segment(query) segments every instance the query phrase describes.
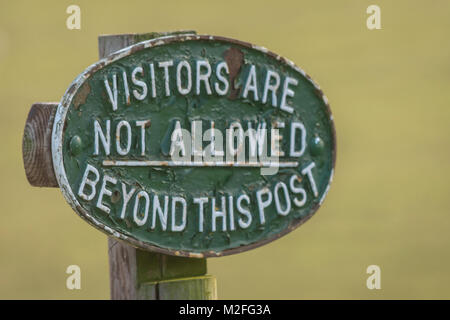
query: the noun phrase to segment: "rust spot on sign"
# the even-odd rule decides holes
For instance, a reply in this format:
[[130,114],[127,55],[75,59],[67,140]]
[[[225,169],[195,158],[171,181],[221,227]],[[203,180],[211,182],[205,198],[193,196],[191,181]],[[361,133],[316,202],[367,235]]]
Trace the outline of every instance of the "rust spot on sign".
[[77,94],[74,99],[74,105],[75,109],[78,109],[80,105],[84,104],[91,90],[90,86],[88,82],[85,82],[79,90]]
[[244,62],[244,53],[240,50],[234,47],[230,47],[227,51],[225,51],[224,57],[229,69],[229,81],[231,85],[230,93],[229,98],[233,100],[237,98],[241,89],[235,87],[235,80],[240,71],[241,67]]

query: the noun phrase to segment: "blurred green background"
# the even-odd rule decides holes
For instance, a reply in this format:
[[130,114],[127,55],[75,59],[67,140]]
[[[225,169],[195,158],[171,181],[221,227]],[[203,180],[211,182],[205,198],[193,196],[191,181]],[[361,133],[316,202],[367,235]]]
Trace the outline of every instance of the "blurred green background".
[[[450,88],[450,1],[348,1],[146,1],[0,1],[0,133],[1,139],[0,182],[0,298],[53,299],[109,299],[109,283],[106,236],[88,225],[73,212],[58,189],[42,189],[29,186],[24,173],[21,152],[23,127],[31,104],[40,101],[59,101],[71,81],[89,65],[98,60],[97,35],[104,34],[194,29],[201,34],[223,35],[261,45],[292,60],[312,76],[323,88],[330,101],[337,129],[338,151],[335,179],[324,205],[309,222],[285,237],[261,248],[233,256],[208,260],[209,272],[217,277],[219,298],[295,299],[450,298]],[[82,273],[82,290],[66,290],[67,265],[80,265]],[[368,30],[366,8],[371,4],[380,5],[382,30]],[[368,290],[366,268],[373,263],[381,267],[381,290]],[[72,3],[81,7],[81,30],[68,30],[66,9]]]

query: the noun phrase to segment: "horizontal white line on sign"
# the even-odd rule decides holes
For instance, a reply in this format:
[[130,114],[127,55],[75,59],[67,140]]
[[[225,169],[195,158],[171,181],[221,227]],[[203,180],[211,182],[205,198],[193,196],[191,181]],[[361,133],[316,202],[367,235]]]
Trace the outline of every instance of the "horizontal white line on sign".
[[103,160],[103,166],[116,166],[139,167],[158,167],[162,166],[175,167],[279,167],[281,168],[298,167],[298,162],[294,161],[290,162],[222,162],[202,162],[180,161],[158,161],[142,160],[138,161],[134,160]]

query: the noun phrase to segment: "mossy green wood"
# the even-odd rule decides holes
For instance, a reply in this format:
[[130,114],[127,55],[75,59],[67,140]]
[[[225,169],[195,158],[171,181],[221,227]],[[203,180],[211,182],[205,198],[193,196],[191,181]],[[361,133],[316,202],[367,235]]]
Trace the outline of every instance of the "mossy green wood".
[[[78,79],[68,91],[60,108],[66,108],[61,142],[64,172],[70,185],[67,193],[74,195],[76,204],[71,203],[77,212],[98,228],[142,248],[173,254],[199,257],[223,255],[249,249],[273,240],[290,231],[305,221],[317,210],[328,190],[333,172],[335,153],[334,127],[327,101],[320,90],[305,73],[286,60],[259,48],[237,41],[220,38],[179,35],[151,43],[143,42],[132,47],[127,51],[95,66]],[[139,167],[105,166],[105,161],[169,161],[170,136],[177,120],[186,130],[196,120],[215,123],[215,128],[224,131],[236,120],[244,126],[264,122],[270,125],[282,122],[286,124],[286,138],[293,121],[301,122],[306,129],[306,150],[300,158],[287,156],[286,161],[298,161],[298,167],[280,168],[276,175],[264,176],[259,168],[225,167]],[[161,68],[155,75],[155,98],[150,94],[152,83],[150,65],[156,66],[163,61],[187,61],[194,65],[197,60],[208,60],[214,70],[220,61],[227,61],[229,69],[229,88],[225,96],[207,94],[205,86],[198,95],[193,90],[185,96],[176,92],[177,81],[173,71],[166,82]],[[179,223],[169,212],[165,228],[159,216],[154,216],[151,205],[146,218],[143,209],[138,209],[138,219],[147,219],[143,225],[136,224],[136,217],[133,213],[133,204],[139,208],[139,202],[132,198],[123,218],[120,210],[125,203],[122,182],[127,190],[135,188],[148,194],[151,202],[157,196],[162,205],[165,197],[184,197],[187,201],[187,223],[181,232],[170,231],[170,226]],[[248,80],[252,64],[259,71],[257,92],[262,92],[265,74],[272,69],[284,78],[290,77],[299,82],[293,89],[295,95],[287,100],[294,110],[291,114],[271,105],[270,98],[264,104],[251,94],[243,98],[243,87]],[[265,210],[265,221],[261,220],[255,194],[256,190],[273,189],[279,180],[288,185],[291,176],[298,176],[297,182],[305,191],[306,201],[302,206],[294,207],[286,214],[279,214],[273,202]],[[233,218],[234,230],[227,218],[225,229],[212,231],[211,198],[220,204],[222,197],[237,197],[243,194],[250,198],[249,209],[252,223],[244,228],[238,222],[244,218],[237,214],[236,204],[231,204],[236,214]],[[142,67],[143,75],[138,79],[147,82],[148,93],[145,99],[139,100],[132,94],[127,97],[124,90],[118,90],[117,110],[113,110],[105,80],[112,86],[114,74],[118,80],[118,86],[125,87],[125,81],[120,79],[124,72],[130,74],[137,67]],[[106,176],[113,177],[119,182],[108,185],[112,195],[103,198],[100,202],[110,210],[109,214],[99,208],[99,191],[90,201],[77,196],[88,164],[99,169],[100,174],[97,189],[101,189],[101,181]],[[133,125],[130,151],[125,155],[119,154],[118,149],[125,146],[115,147],[115,137],[126,141],[125,129],[116,134],[115,127],[124,119],[132,124],[146,119],[151,120],[145,130],[146,152],[142,155],[140,127]],[[113,142],[108,156],[100,144],[98,156],[94,151],[94,121],[98,122],[104,133],[110,120]],[[199,230],[199,209],[191,200],[195,197],[207,197],[209,201],[204,212],[204,231]],[[313,170],[317,193],[303,171],[311,163],[316,164]],[[217,74],[211,74],[211,86],[219,81]],[[281,149],[289,150],[287,137],[282,143]],[[166,97],[167,84],[172,88],[173,93]],[[130,92],[140,88],[129,83]],[[280,105],[282,97],[279,93],[276,104]],[[290,192],[288,196],[303,198]],[[79,89],[72,93],[77,84]]]
[[136,299],[143,300],[174,300],[178,299],[201,300],[217,299],[217,285],[215,277],[207,274],[207,266],[206,259],[201,259],[172,256],[158,253],[154,253],[140,250],[136,250],[137,291],[136,294]]
[[217,299],[216,280],[213,276],[205,275],[207,276],[192,277],[173,280],[166,280],[157,282],[143,283],[139,289],[139,299],[148,300],[213,300]]
[[205,275],[207,271],[206,259],[197,259],[193,258],[179,257],[157,253],[149,252],[141,250],[137,250],[136,256],[137,272],[137,280],[139,284],[147,282],[152,282],[171,279]]

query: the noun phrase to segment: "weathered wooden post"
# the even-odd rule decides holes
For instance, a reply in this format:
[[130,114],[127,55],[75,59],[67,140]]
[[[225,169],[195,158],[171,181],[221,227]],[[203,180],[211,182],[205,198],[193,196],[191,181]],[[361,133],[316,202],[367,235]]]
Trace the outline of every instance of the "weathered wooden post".
[[32,106],[26,123],[23,141],[23,157],[26,174],[31,186],[60,187],[64,196],[75,212],[92,225],[110,236],[108,241],[111,294],[111,299],[216,299],[216,278],[206,274],[206,257],[216,257],[248,250],[269,242],[289,232],[311,217],[323,201],[332,179],[335,157],[335,135],[332,117],[325,97],[318,86],[300,69],[291,62],[260,47],[227,38],[197,35],[191,31],[99,36],[99,53],[101,60],[87,69],[72,83],[59,103],[37,103]]
[[[189,258],[173,256],[141,250],[109,237],[108,243],[111,299],[217,299],[216,281],[214,277],[206,275],[207,265],[205,258]],[[145,40],[177,33],[196,33],[193,31],[188,32],[160,33],[113,35],[100,36],[98,46],[101,59],[116,51]]]

